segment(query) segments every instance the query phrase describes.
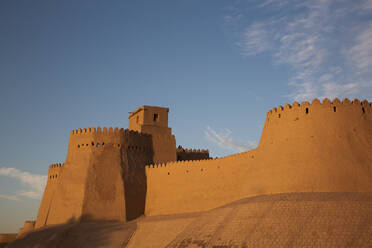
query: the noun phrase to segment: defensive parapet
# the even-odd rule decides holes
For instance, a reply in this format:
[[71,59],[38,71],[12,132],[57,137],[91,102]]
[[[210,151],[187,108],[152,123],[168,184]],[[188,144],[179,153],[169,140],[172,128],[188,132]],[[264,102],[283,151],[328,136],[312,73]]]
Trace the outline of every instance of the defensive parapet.
[[19,238],[30,232],[34,230],[35,226],[35,221],[25,221],[23,227],[19,229],[19,231],[17,235],[17,238]]
[[66,163],[81,158],[83,154],[94,152],[101,152],[106,149],[104,148],[111,147],[118,150],[122,148],[125,149],[132,150],[136,149],[141,150],[152,150],[152,144],[148,142],[151,138],[150,135],[127,129],[108,127],[110,128],[105,127],[101,128],[102,127],[93,128],[87,128],[72,130],[70,136],[68,150],[68,154],[66,159]]
[[57,164],[52,164],[49,166],[48,175],[48,180],[52,180],[52,178],[54,182],[55,181],[59,178],[61,172],[62,166],[63,168],[63,163],[55,163]]
[[148,187],[146,198],[146,209],[145,213],[147,216],[169,214],[202,211],[220,206],[241,198],[240,184],[246,180],[240,170],[244,171],[257,161],[255,159],[256,149],[253,150],[216,159],[188,160],[164,163],[146,166],[147,183]]
[[155,215],[201,211],[211,209],[245,197],[267,194],[298,192],[372,192],[372,113],[371,102],[356,100],[350,101],[346,99],[342,101],[336,99],[332,102],[326,98],[322,103],[316,99],[312,103],[304,102],[300,104],[296,103],[275,108],[267,113],[266,120],[258,148],[250,151],[218,159],[199,161],[180,161],[146,167],[148,186],[146,210],[146,215]]
[[177,161],[190,160],[196,160],[209,159],[209,150],[207,150],[201,149],[203,150],[197,149],[186,149],[181,146],[179,146],[176,151],[177,155]]
[[39,212],[36,224],[37,228],[44,225],[65,223],[65,221],[94,219],[99,220],[117,220],[124,221],[143,214],[146,182],[144,170],[144,164],[153,162],[152,135],[141,133],[129,129],[91,127],[71,131],[65,164],[57,164],[51,165],[48,177],[48,182]]
[[40,209],[36,225],[57,224],[72,220],[90,219],[127,221],[143,215],[154,215],[201,211],[217,207],[243,198],[257,195],[296,192],[372,192],[372,106],[368,101],[330,100],[326,99],[321,102],[316,99],[311,103],[305,102],[299,104],[295,102],[291,105],[280,106],[268,111],[258,148],[217,159],[209,159],[209,150],[197,150],[179,149],[177,153],[182,155],[177,162],[175,139],[165,121],[167,110],[150,107],[141,108],[129,117],[133,129],[137,127],[140,132],[115,128],[93,128],[73,130],[70,136],[68,151],[65,164],[52,165],[48,175],[49,179]]
[[[63,168],[63,164],[61,163],[55,163],[57,164],[52,164],[49,166],[47,183],[45,188],[44,191],[41,203],[39,209],[36,221],[34,224],[35,228],[38,228],[45,225],[47,221],[48,215],[49,214],[52,203],[53,200],[55,196],[55,192],[62,173]],[[25,232],[23,230],[26,226],[26,222],[24,227],[20,229],[18,235],[20,235]]]
[[137,131],[141,133],[146,133],[152,135],[152,142],[154,150],[153,159],[154,163],[163,163],[176,160],[176,142],[175,137],[172,133],[171,128],[168,127],[168,115],[169,109],[167,108],[152,106],[141,106],[136,110],[130,113],[129,118],[129,129]]
[[[366,122],[362,120],[371,120],[372,110],[371,104],[366,100],[360,101],[355,98],[352,102],[346,98],[342,102],[337,98],[332,101],[326,98],[321,103],[318,99],[314,99],[311,104],[306,101],[301,103],[293,102],[292,105],[287,104],[283,107],[279,106],[267,112],[266,120],[260,142],[259,146],[270,144],[279,139],[287,139],[294,136],[298,138],[311,131],[318,132],[326,129],[331,131],[331,133],[341,128],[345,130],[347,123],[348,129]],[[332,125],[333,130],[328,129],[325,127],[330,127]],[[297,130],[296,132],[293,128]],[[359,130],[364,130],[363,128]]]
[[5,234],[0,234],[0,247],[6,247],[6,245],[12,242],[16,239],[17,235],[16,233],[7,233]]

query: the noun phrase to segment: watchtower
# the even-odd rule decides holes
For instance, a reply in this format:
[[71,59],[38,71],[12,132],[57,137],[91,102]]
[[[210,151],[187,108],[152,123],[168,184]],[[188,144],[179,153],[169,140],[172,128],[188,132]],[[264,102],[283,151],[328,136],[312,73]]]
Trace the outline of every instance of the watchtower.
[[141,106],[136,110],[130,113],[129,117],[129,129],[143,133],[150,134],[152,137],[153,149],[154,153],[153,160],[154,163],[163,163],[171,161],[176,161],[177,157],[176,152],[176,141],[174,135],[172,135],[171,128],[168,127],[168,114],[169,110],[168,108],[153,106]]
[[171,130],[168,126],[168,114],[169,110],[168,108],[151,106],[141,106],[136,110],[130,113],[129,118],[129,129],[140,132],[144,133],[155,134],[155,133],[160,134],[171,134]]

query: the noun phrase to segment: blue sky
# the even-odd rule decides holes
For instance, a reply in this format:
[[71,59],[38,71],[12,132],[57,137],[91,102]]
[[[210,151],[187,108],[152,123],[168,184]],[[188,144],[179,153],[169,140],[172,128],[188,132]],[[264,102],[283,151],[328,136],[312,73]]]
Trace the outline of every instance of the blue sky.
[[127,1],[80,1],[72,0],[56,1],[2,0],[0,7],[0,232],[16,232],[26,219],[35,219],[49,164],[63,162],[66,155],[69,131],[73,129],[94,126],[128,127],[128,113],[142,105],[154,105],[170,107],[169,122],[178,144],[191,148],[208,148],[213,157],[251,149],[258,144],[266,113],[272,107],[288,103],[327,97],[372,99],[372,0],[273,0],[261,1],[247,0]]

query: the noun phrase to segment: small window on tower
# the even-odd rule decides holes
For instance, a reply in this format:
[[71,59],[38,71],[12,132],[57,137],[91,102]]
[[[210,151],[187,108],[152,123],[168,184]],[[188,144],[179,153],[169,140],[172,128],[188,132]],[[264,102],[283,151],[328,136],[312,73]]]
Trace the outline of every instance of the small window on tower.
[[158,121],[159,115],[157,114],[153,114],[153,121],[156,122]]

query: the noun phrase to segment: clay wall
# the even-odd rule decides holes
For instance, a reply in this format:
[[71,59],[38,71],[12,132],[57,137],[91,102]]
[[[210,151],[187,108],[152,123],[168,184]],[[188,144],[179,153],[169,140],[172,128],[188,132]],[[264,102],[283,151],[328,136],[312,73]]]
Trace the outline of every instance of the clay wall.
[[60,164],[52,164],[49,166],[47,183],[45,188],[44,191],[41,203],[39,208],[37,217],[35,225],[35,228],[38,228],[46,224],[48,214],[50,210],[51,204],[54,197],[55,191],[60,177],[61,171],[63,168],[63,164],[59,163]]
[[35,221],[25,221],[24,225],[23,227],[19,229],[19,231],[17,235],[17,239],[18,238],[34,230],[35,226]]
[[[329,99],[325,99],[321,102],[317,99],[313,100],[311,104],[306,101],[300,104],[295,102],[291,105],[279,106],[267,112],[266,120],[262,134],[259,146],[263,146],[275,141],[275,139],[285,139],[291,137],[303,138],[307,136],[308,131],[319,132],[328,131],[332,129],[331,133],[348,131],[355,126],[366,124],[366,120],[370,121],[372,117],[371,114],[371,103],[365,100],[361,102],[357,99],[351,101],[346,98],[342,102],[336,98],[332,103]],[[371,130],[362,126],[359,131],[363,132]],[[295,128],[295,132],[293,132],[293,128]]]
[[[137,214],[139,210],[132,205],[128,206],[126,199],[130,194],[126,188],[125,178],[130,183],[136,171],[139,175],[141,170],[144,178],[144,165],[147,163],[152,163],[152,157],[153,153],[151,136],[133,131],[115,128],[92,128],[73,130],[70,135],[68,152],[62,172],[59,176],[54,196],[49,212],[40,209],[43,215],[47,215],[45,225],[56,224],[85,219],[110,220],[118,220],[125,221],[130,216]],[[140,185],[137,190],[143,190],[144,185]],[[144,201],[144,195],[141,200]]]
[[168,127],[168,115],[169,109],[160,107],[148,106],[142,106],[131,113],[129,117],[129,129],[132,130],[152,135],[152,147],[154,148],[154,152],[152,160],[156,163],[162,163],[172,161],[176,161],[177,157],[176,152],[176,142],[175,138],[172,134],[171,128]]
[[154,133],[150,136],[152,136],[152,144],[154,151],[153,162],[156,163],[163,163],[171,161],[175,161],[177,160],[176,149],[176,140],[174,135],[168,134],[160,134]]
[[207,150],[201,149],[203,150],[197,149],[199,150],[193,149],[176,148],[178,149],[176,150],[177,156],[177,161],[194,160],[199,160],[210,159],[209,155],[209,151]]
[[[141,106],[141,107],[134,111],[129,115],[129,129],[141,132],[141,127],[144,126],[155,126],[163,128],[168,128],[168,115],[169,109],[167,108],[151,106]],[[153,116],[156,115],[156,117]]]
[[189,212],[202,211],[226,204],[236,200],[241,199],[241,192],[240,190],[242,182],[246,180],[241,170],[245,167],[251,167],[255,162],[256,149],[247,152],[236,154],[222,158],[209,160],[187,161],[180,161],[146,166],[147,183],[148,187],[146,202],[146,216]]
[[300,192],[372,192],[372,111],[371,102],[355,100],[352,102],[346,99],[342,102],[336,99],[332,102],[326,99],[321,103],[317,99],[310,103],[294,104],[276,108],[268,112],[258,148],[248,152],[213,160],[174,162],[146,167],[148,189],[146,201],[146,215],[154,215],[178,213],[201,211],[217,207],[242,198],[265,194]]
[[5,244],[12,242],[16,239],[17,235],[18,234],[9,233],[11,234],[0,234],[0,245]]

